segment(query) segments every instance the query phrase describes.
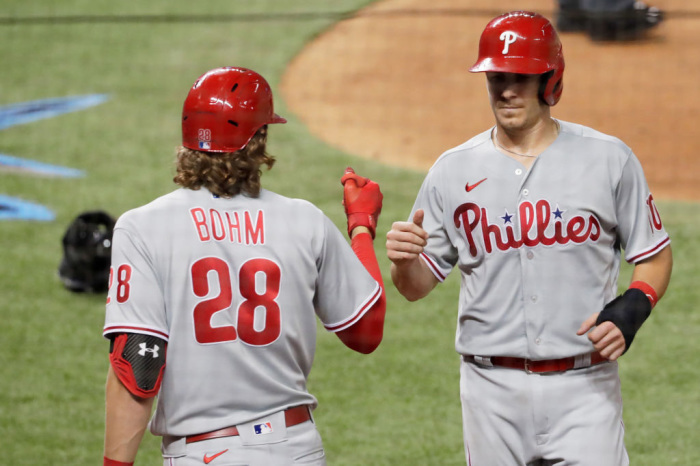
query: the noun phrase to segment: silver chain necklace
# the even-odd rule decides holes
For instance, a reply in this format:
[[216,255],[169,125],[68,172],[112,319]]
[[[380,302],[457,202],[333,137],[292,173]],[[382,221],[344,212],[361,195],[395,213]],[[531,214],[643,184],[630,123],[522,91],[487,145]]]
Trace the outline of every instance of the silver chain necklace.
[[[532,155],[520,153],[506,148],[499,143],[497,135],[497,126],[494,129],[494,134],[493,139],[496,146],[501,149],[512,154],[524,157],[532,158],[536,158],[539,154]],[[556,126],[557,134],[559,133],[560,127],[559,123],[555,120],[553,120]]]
[[499,143],[497,135],[497,128],[494,128],[494,142],[497,147],[505,151],[513,154],[516,155],[524,157],[533,158],[537,157],[538,154],[534,155],[520,153],[509,149],[504,147]]

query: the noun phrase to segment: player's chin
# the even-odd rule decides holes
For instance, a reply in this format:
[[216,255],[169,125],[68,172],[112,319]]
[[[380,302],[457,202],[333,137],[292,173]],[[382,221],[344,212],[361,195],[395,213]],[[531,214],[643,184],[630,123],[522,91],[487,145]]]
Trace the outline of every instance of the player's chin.
[[496,109],[496,117],[501,126],[508,128],[516,129],[520,127],[524,124],[525,116],[523,110],[519,108],[509,107],[505,108],[500,108]]

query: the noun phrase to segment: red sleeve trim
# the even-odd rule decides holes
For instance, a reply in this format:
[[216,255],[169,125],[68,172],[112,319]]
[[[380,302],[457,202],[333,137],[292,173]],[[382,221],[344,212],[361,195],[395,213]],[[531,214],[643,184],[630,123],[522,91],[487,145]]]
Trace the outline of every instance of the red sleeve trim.
[[382,295],[382,288],[378,285],[375,289],[372,295],[360,309],[358,312],[345,321],[335,325],[325,326],[326,330],[333,332],[341,331],[352,326],[356,323],[372,308]]
[[167,342],[169,341],[169,337],[168,333],[155,329],[135,326],[127,325],[112,325],[114,326],[105,327],[103,331],[103,337],[108,338],[110,334],[115,333],[137,333],[155,336],[161,338]]
[[421,253],[421,256],[426,264],[427,264],[433,273],[440,282],[442,282],[447,278],[441,271],[435,262],[425,253]]
[[660,243],[648,250],[626,259],[627,262],[633,264],[650,257],[654,255],[670,243],[670,237],[666,236]]

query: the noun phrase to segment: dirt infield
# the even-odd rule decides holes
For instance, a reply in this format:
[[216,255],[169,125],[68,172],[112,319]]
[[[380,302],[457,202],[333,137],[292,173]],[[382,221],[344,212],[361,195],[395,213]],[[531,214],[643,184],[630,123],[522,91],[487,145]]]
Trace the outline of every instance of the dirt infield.
[[[493,125],[483,75],[466,71],[476,58],[479,36],[488,21],[501,12],[518,9],[537,11],[553,20],[555,0],[499,0],[497,11],[488,0],[386,0],[377,3],[319,35],[296,57],[283,76],[280,89],[290,111],[302,120],[316,137],[342,150],[386,163],[426,171],[440,153]],[[625,43],[593,43],[583,34],[561,34],[566,62],[563,98],[551,113],[558,119],[580,123],[618,137],[630,145],[642,162],[656,199],[700,200],[700,183],[694,178],[700,164],[696,128],[700,111],[700,53],[696,52],[700,34],[700,4],[683,0],[658,0],[652,3],[670,12],[668,19],[644,41]],[[682,10],[689,14],[673,14]]]

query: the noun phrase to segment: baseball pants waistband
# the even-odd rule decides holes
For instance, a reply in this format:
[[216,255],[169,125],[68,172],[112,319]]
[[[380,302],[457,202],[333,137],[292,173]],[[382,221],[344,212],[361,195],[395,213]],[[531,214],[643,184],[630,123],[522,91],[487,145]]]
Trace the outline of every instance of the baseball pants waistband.
[[[308,405],[302,405],[289,408],[284,412],[286,426],[289,427],[297,425],[312,419]],[[236,426],[232,426],[205,433],[185,437],[187,444],[210,439],[234,436],[240,435]]]
[[561,372],[573,369],[578,369],[592,366],[609,361],[597,352],[577,356],[558,359],[546,360],[533,360],[522,358],[493,356],[495,357],[489,357],[470,355],[462,355],[463,361],[472,362],[485,367],[491,367],[495,366],[513,369],[523,370],[529,373],[538,373]]

